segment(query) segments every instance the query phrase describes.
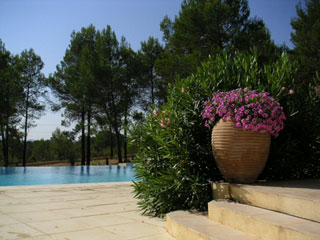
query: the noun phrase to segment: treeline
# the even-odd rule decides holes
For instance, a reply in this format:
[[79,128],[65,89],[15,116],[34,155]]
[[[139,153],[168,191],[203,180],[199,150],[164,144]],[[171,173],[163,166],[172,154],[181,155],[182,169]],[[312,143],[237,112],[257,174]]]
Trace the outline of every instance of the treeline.
[[[81,141],[74,138],[72,132],[68,131],[61,131],[58,127],[52,134],[51,138],[47,140],[41,139],[42,140],[29,141],[27,142],[28,146],[26,154],[27,164],[49,164],[49,162],[53,162],[57,163],[60,162],[69,163],[70,165],[74,165],[81,160]],[[92,159],[99,158],[102,164],[107,164],[109,160],[117,157],[116,155],[117,151],[116,146],[112,143],[116,142],[113,135],[113,142],[110,142],[111,137],[109,132],[100,131],[91,138],[91,155]],[[20,141],[12,141],[10,147],[15,150],[10,152],[10,159],[9,166],[21,166],[20,156],[22,156],[23,146]],[[129,145],[128,147],[129,157],[129,161],[135,155],[131,154],[136,152],[135,146]],[[122,146],[122,153],[124,150]]]
[[15,149],[9,146],[17,141],[24,143],[21,159],[24,166],[26,162],[27,130],[33,126],[35,120],[43,113],[45,104],[39,101],[39,97],[46,94],[45,87],[49,88],[58,101],[49,104],[54,111],[63,109],[64,125],[77,124],[70,134],[69,140],[74,144],[76,136],[79,136],[81,164],[90,165],[93,137],[100,133],[109,133],[107,142],[116,145],[119,162],[126,161],[128,153],[127,146],[128,131],[131,122],[142,121],[146,112],[166,101],[167,86],[175,84],[176,79],[183,78],[195,73],[198,66],[210,56],[215,56],[223,51],[230,53],[238,52],[257,51],[259,65],[271,63],[278,59],[282,52],[288,52],[291,58],[298,60],[301,71],[298,81],[305,83],[300,86],[306,86],[312,80],[319,65],[319,55],[316,50],[319,43],[319,29],[316,24],[318,18],[319,0],[311,0],[306,3],[306,11],[301,5],[297,6],[298,18],[292,20],[291,24],[295,31],[291,36],[295,47],[292,51],[284,45],[278,46],[274,43],[263,21],[257,17],[251,18],[247,0],[226,1],[200,0],[183,0],[179,14],[173,21],[166,15],[160,25],[163,36],[163,45],[154,36],[142,42],[139,51],[134,51],[124,37],[118,38],[109,25],[99,31],[92,25],[83,28],[78,32],[72,32],[70,43],[61,62],[57,66],[56,71],[47,78],[41,73],[43,63],[33,50],[23,51],[20,55],[12,56],[3,43],[0,43],[0,81],[1,94],[0,119],[2,150],[2,157],[6,167],[11,159],[9,152]]

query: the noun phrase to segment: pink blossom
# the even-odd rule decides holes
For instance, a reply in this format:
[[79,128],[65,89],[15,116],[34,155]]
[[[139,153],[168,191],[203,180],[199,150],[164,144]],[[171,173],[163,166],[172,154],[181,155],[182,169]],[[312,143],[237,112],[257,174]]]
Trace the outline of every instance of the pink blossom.
[[293,95],[294,94],[294,90],[290,89],[289,92],[290,95]]
[[283,87],[282,86],[281,91],[285,91],[286,89],[287,88]]
[[167,113],[165,112],[167,111],[162,111],[163,114]]
[[162,129],[166,128],[166,126],[164,120],[165,119],[161,119],[160,121],[160,125]]
[[156,109],[153,110],[153,115],[156,116],[158,115],[158,113]]
[[182,86],[181,92],[184,93],[185,91],[185,90]]
[[170,125],[170,119],[169,118],[165,118],[166,121],[168,126]]

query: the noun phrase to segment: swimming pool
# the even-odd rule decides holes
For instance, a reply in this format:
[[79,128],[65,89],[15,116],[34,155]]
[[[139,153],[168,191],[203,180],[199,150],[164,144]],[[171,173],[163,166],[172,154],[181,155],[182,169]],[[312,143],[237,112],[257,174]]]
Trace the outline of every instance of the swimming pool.
[[8,186],[31,185],[63,184],[84,183],[114,182],[123,182],[130,181],[134,180],[134,170],[132,164],[127,164],[127,167],[119,166],[92,166],[48,167],[0,167],[0,186]]

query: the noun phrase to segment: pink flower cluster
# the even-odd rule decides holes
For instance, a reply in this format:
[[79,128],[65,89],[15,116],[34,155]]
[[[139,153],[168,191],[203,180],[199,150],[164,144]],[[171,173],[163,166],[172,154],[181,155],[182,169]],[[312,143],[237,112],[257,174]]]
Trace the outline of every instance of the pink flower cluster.
[[215,122],[216,118],[223,118],[225,119],[230,118],[236,125],[236,127],[242,127],[244,130],[253,131],[264,133],[268,132],[273,136],[277,137],[279,133],[284,127],[283,121],[286,120],[283,110],[279,103],[266,92],[259,93],[254,90],[249,91],[247,87],[243,89],[238,89],[227,92],[214,93],[212,99],[205,102],[204,105],[206,106],[202,114],[202,116],[206,121],[205,125],[208,127]]
[[[160,125],[162,129],[164,129],[170,125],[170,118],[160,118]],[[158,112],[155,108],[153,111],[153,112],[154,117],[157,117],[158,116]],[[163,115],[167,112],[164,111],[162,111],[162,115]]]

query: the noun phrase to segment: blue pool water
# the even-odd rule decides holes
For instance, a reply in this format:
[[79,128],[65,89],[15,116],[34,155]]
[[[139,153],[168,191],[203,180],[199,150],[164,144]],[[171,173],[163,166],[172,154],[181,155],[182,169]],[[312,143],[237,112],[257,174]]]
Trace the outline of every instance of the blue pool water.
[[113,182],[121,182],[130,181],[134,180],[134,172],[132,164],[128,164],[126,167],[114,166],[84,166],[62,167],[0,167],[0,186],[36,185],[59,184],[86,183]]

